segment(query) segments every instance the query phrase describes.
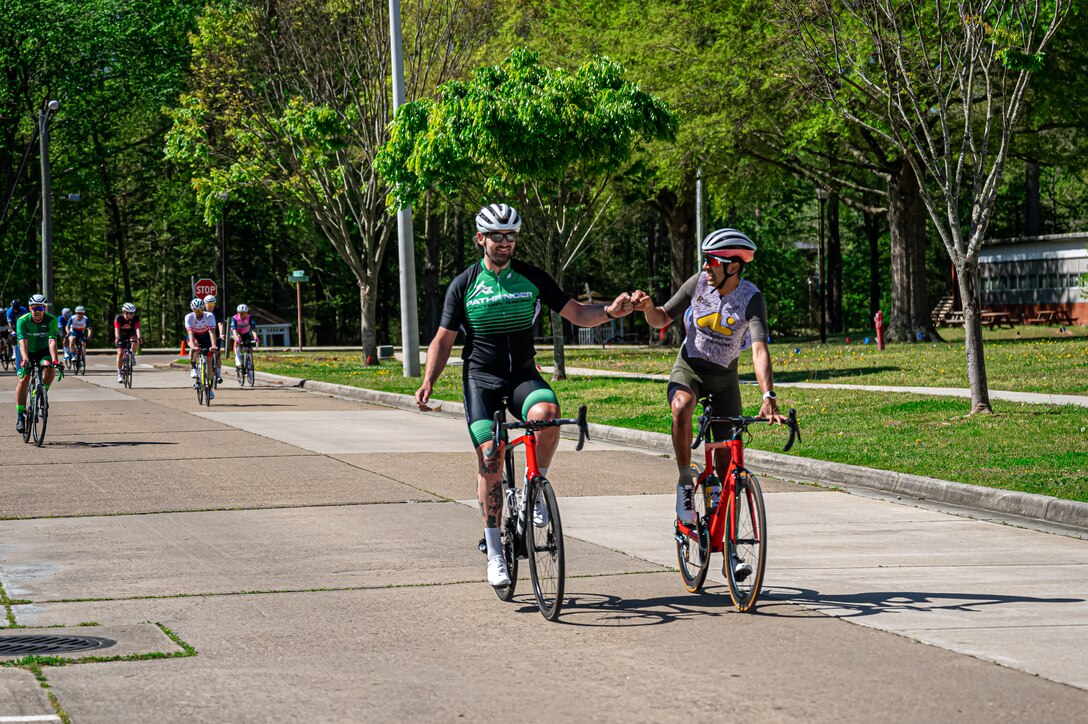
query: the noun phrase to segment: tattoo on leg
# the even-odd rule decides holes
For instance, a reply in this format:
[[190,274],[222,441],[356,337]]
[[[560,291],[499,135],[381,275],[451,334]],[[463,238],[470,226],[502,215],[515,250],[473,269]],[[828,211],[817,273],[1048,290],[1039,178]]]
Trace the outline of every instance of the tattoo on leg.
[[480,458],[480,465],[479,467],[480,473],[485,475],[498,473],[500,463],[500,457],[496,457],[493,459],[488,459],[488,457],[482,455]]
[[486,495],[486,527],[490,528],[494,528],[498,527],[501,516],[503,502],[502,499],[501,486],[494,486],[489,489]]

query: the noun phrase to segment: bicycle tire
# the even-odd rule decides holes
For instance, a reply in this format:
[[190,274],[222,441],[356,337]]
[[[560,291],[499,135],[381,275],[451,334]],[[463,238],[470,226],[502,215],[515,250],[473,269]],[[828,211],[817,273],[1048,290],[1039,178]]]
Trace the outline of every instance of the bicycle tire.
[[[764,501],[758,480],[745,470],[737,476],[734,494],[729,501],[728,523],[725,544],[723,567],[731,598],[739,612],[748,612],[754,609],[762,584],[766,561],[767,534]],[[742,580],[738,582],[735,572],[734,560],[746,562],[751,566],[752,572]]]
[[33,421],[33,389],[32,389],[23,413],[24,428],[22,433],[22,437],[25,444],[31,440]]
[[558,619],[562,606],[565,581],[565,564],[564,543],[558,505],[551,483],[543,478],[536,478],[528,488],[529,497],[526,502],[526,511],[532,511],[538,490],[543,496],[550,517],[546,526],[538,527],[531,521],[531,513],[525,523],[530,570],[534,593],[541,614],[550,622]]
[[215,376],[214,367],[205,364],[203,372],[204,400],[205,406],[211,407],[213,385],[214,387]]
[[39,387],[33,403],[33,431],[32,435],[35,446],[41,447],[44,442],[48,419],[48,399],[44,384],[39,383]]
[[253,387],[255,383],[255,371],[253,361],[252,354],[247,348],[245,361],[246,367],[246,376],[250,386]]
[[123,372],[124,384],[123,382],[125,388],[132,388],[133,368],[133,363],[131,355],[131,352],[126,352],[124,360]]
[[194,386],[197,394],[198,405],[203,405],[204,389],[204,375],[205,363],[202,358],[197,367],[198,373]]
[[507,586],[495,587],[495,592],[499,599],[505,602],[511,601],[516,590],[518,569],[517,540],[517,505],[510,505],[514,497],[507,493],[515,490],[513,483],[513,472],[514,468],[511,451],[507,451],[502,480],[503,511],[500,523],[500,530],[502,549],[511,583]]
[[244,386],[245,382],[245,361],[243,356],[241,359],[241,364],[235,366],[236,374],[237,381],[240,386]]
[[9,355],[9,351],[6,342],[2,342],[3,346],[0,350],[0,362],[2,362],[3,367],[4,371],[8,371],[11,361]]
[[[677,524],[675,531],[678,565],[685,588],[691,593],[698,593],[704,584],[709,569],[710,555],[709,522],[707,515],[707,495],[704,483],[697,472],[695,477],[696,481],[693,497],[693,506],[696,512],[696,520],[693,526],[689,526],[696,535],[692,536],[681,532]],[[693,466],[697,471],[699,466]]]

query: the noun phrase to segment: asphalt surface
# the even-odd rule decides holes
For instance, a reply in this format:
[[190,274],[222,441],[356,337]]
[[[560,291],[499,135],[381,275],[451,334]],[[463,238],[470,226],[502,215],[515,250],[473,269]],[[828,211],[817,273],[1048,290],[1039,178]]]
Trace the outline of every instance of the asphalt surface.
[[0,628],[0,650],[11,635],[96,636],[114,644],[43,663],[39,679],[26,667],[0,669],[0,717],[57,717],[49,693],[72,722],[449,721],[683,721],[711,717],[790,721],[1088,721],[1088,541],[766,478],[770,554],[763,603],[754,614],[738,614],[730,605],[718,570],[702,596],[685,593],[675,569],[671,524],[674,464],[658,452],[592,442],[579,454],[565,441],[550,473],[559,494],[568,546],[568,593],[561,621],[550,624],[537,613],[524,572],[514,603],[501,603],[484,581],[479,513],[473,505],[475,464],[463,422],[271,386],[241,390],[228,378],[211,407],[198,407],[185,371],[139,366],[133,390],[121,390],[106,359],[93,357],[89,375],[54,384],[47,442],[41,449],[22,443],[11,423],[0,435],[0,579],[14,627]]

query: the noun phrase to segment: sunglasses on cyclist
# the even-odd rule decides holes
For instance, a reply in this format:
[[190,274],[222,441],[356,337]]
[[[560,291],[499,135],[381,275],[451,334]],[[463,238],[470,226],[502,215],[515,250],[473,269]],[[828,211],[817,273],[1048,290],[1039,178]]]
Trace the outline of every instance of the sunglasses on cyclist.
[[32,305],[29,307],[31,311],[44,311],[48,308],[44,305]]
[[732,263],[737,260],[733,258],[725,259],[714,256],[708,256],[704,260],[704,264],[710,268],[714,268]]
[[516,242],[518,232],[489,232],[484,235],[495,243],[500,243],[504,240],[510,242]]

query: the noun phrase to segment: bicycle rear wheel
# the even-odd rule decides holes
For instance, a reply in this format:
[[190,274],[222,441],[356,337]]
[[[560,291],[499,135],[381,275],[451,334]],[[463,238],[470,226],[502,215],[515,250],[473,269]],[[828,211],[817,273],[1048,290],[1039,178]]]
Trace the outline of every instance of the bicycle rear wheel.
[[48,404],[47,393],[43,385],[40,383],[33,401],[33,416],[32,435],[36,446],[40,447],[44,443],[48,417]]
[[729,500],[728,525],[726,535],[723,567],[732,600],[739,611],[746,612],[753,609],[761,589],[766,560],[767,531],[763,496],[757,478],[746,471],[742,471],[737,478],[734,496]]
[[686,589],[692,593],[698,592],[704,584],[709,568],[710,551],[709,530],[707,515],[707,496],[704,481],[700,480],[697,472],[695,488],[693,494],[693,505],[697,517],[693,526],[688,526],[690,533],[681,532],[677,521],[675,532],[679,569]]
[[245,357],[246,371],[246,375],[250,386],[253,387],[255,382],[255,372],[252,354],[247,348]]
[[564,591],[565,573],[564,543],[558,505],[550,482],[542,478],[536,478],[528,488],[529,497],[526,502],[527,511],[533,510],[538,492],[542,495],[548,512],[547,526],[538,527],[531,521],[531,514],[525,524],[527,528],[526,537],[529,548],[528,555],[534,592],[540,612],[548,620],[555,621],[560,613]]
[[502,480],[503,510],[500,526],[502,549],[507,566],[508,574],[511,582],[508,586],[496,587],[495,591],[499,599],[505,601],[512,600],[516,588],[518,568],[517,541],[517,516],[518,512],[514,485],[512,453],[507,452]]

